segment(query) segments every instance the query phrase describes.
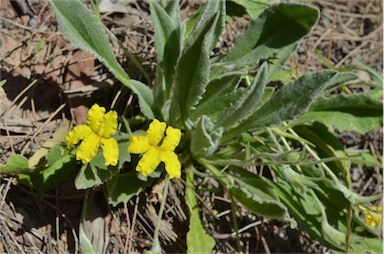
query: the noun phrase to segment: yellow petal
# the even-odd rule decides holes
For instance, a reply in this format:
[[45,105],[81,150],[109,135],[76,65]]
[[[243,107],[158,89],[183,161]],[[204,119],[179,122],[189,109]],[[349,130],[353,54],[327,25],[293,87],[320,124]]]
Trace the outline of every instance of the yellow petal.
[[166,170],[168,174],[170,179],[175,178],[173,177],[180,178],[181,174],[181,164],[179,160],[177,155],[173,152],[169,151],[161,151],[160,154],[160,158],[165,164],[165,170]]
[[107,138],[102,138],[101,141],[101,146],[103,150],[103,155],[105,159],[105,165],[107,166],[109,165],[116,166],[118,161],[119,153],[118,145],[117,141],[113,138],[105,139]]
[[88,135],[88,136],[84,138],[79,147],[76,154],[76,159],[78,160],[82,160],[83,164],[87,163],[95,157],[96,153],[97,153],[100,146],[101,141],[101,137],[92,132]]
[[108,138],[115,134],[117,129],[118,124],[117,121],[117,112],[112,110],[108,112],[103,116],[103,117],[101,125],[99,129],[98,135],[104,137],[104,138]]
[[169,126],[166,131],[166,136],[163,141],[160,147],[161,150],[168,151],[174,151],[180,142],[181,136],[181,132],[179,129],[175,128],[173,128]]
[[128,146],[128,151],[131,153],[136,154],[140,154],[146,152],[150,147],[148,140],[148,137],[144,136],[131,136],[129,139],[130,142]]
[[66,135],[66,141],[69,147],[70,147],[77,144],[81,140],[82,140],[89,135],[92,131],[90,127],[86,125],[79,125],[75,127]]
[[166,123],[158,121],[157,119],[154,119],[149,126],[148,131],[147,129],[146,136],[148,137],[150,145],[157,146],[163,138],[166,127]]
[[100,107],[98,104],[94,104],[89,110],[88,112],[87,119],[87,125],[89,125],[93,131],[95,133],[99,133],[99,131],[105,112],[106,111],[104,107]]
[[160,163],[159,154],[160,150],[159,150],[155,147],[150,147],[148,151],[144,153],[144,154],[140,160],[136,168],[137,171],[142,172],[143,175],[146,176],[150,174],[154,171],[155,171],[157,167]]

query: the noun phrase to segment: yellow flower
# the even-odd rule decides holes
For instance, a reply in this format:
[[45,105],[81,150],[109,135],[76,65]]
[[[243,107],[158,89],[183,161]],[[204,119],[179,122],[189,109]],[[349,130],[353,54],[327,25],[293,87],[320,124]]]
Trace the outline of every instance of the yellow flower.
[[365,221],[367,225],[373,228],[376,228],[380,226],[382,221],[382,214],[380,214],[375,212],[380,212],[382,211],[382,207],[380,206],[376,207],[374,207],[372,212],[368,210],[364,210],[365,216]]
[[[173,152],[180,142],[181,136],[181,130],[168,126],[166,129],[166,124],[155,119],[149,126],[145,136],[132,136],[129,138],[130,142],[128,149],[129,152],[135,154],[140,154],[144,153],[137,166],[136,170],[140,172],[145,176],[151,174],[161,162],[164,162],[166,170],[171,180],[173,177],[180,178],[181,174],[181,164],[177,155]],[[166,135],[164,138],[164,131]]]
[[105,113],[106,109],[95,104],[89,109],[86,124],[76,126],[66,135],[66,141],[69,147],[77,144],[81,139],[82,141],[76,153],[76,159],[81,160],[84,164],[90,162],[97,153],[101,145],[103,151],[103,155],[105,159],[105,165],[117,165],[119,153],[117,141],[110,136],[114,135],[117,129],[117,114],[114,110]]

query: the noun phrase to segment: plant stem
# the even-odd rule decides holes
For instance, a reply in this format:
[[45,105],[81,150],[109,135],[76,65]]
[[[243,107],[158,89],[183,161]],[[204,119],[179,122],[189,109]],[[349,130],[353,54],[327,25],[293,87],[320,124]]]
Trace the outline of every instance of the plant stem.
[[234,228],[236,236],[236,242],[238,250],[238,252],[242,254],[243,252],[241,246],[239,235],[238,225],[237,221],[236,212],[236,205],[235,200],[234,200],[232,195],[230,195],[231,203],[231,211],[233,223]]
[[155,228],[154,235],[153,240],[154,238],[153,246],[150,252],[151,253],[161,253],[161,248],[159,240],[159,232],[161,221],[162,215],[164,210],[165,204],[167,197],[168,192],[169,178],[166,177],[164,185],[161,203],[157,220]]
[[228,188],[231,186],[231,180],[232,180],[229,175],[226,176],[217,168],[216,167],[205,160],[201,158],[197,160],[199,161],[198,162],[212,173],[214,176],[220,183]]

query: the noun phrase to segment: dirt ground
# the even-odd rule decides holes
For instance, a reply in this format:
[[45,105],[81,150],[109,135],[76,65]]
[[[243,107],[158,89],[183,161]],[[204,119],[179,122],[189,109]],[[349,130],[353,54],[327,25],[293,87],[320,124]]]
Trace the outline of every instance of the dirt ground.
[[[127,101],[130,97],[129,91],[111,86],[115,81],[101,64],[85,52],[77,50],[60,36],[54,16],[47,0],[0,0],[0,79],[8,81],[0,90],[0,165],[5,164],[10,154],[15,153],[22,154],[29,158],[37,151],[44,141],[48,140],[56,129],[71,122],[78,124],[85,121],[87,108],[95,102],[108,105],[115,99],[117,109],[123,111]],[[84,192],[74,190],[73,176],[52,190],[40,193],[18,184],[16,177],[1,175],[0,180],[0,253],[80,253],[78,226]],[[288,64],[300,73],[310,70],[319,70],[328,67],[323,58],[335,67],[342,67],[354,62],[361,62],[382,75],[383,71],[383,5],[381,0],[337,0],[333,1],[311,0],[305,1],[318,7],[321,12],[321,18],[310,34],[303,41],[298,52]],[[158,198],[161,187],[159,183],[153,188],[133,199],[127,204],[113,208],[102,202],[95,202],[95,209],[102,222],[107,253],[141,252],[151,248],[154,226],[159,206]],[[329,251],[315,241],[310,240],[306,234],[283,223],[253,215],[244,211],[238,227],[244,229],[240,234],[244,251],[250,253],[324,253]],[[102,21],[133,55],[139,60],[150,75],[155,75],[155,61],[154,34],[147,1],[126,0],[124,13],[102,13]],[[162,246],[166,252],[185,252],[185,237],[188,227],[182,199],[184,184],[181,180],[171,182],[170,195],[174,202],[167,202],[160,232]],[[229,200],[219,193],[214,196],[200,197],[208,204],[202,208],[203,218],[207,218],[211,207],[224,214],[213,224],[209,224],[208,230],[216,239],[215,253],[231,253],[237,251],[235,236],[232,232]],[[348,147],[369,149],[382,158],[382,130],[360,135],[353,133],[343,133],[338,136]],[[371,194],[382,189],[382,172],[356,167],[353,177],[353,186],[358,193]],[[235,17],[233,24],[228,24],[218,52],[225,52],[233,45],[235,38],[249,21],[249,17]],[[131,77],[146,82],[146,79],[124,53],[115,43],[115,51],[120,61]],[[182,0],[181,4],[183,20],[187,19],[202,1],[190,1]],[[373,82],[372,78],[366,71],[358,71],[359,79],[365,82]],[[101,192],[97,192],[91,198],[103,200]]]

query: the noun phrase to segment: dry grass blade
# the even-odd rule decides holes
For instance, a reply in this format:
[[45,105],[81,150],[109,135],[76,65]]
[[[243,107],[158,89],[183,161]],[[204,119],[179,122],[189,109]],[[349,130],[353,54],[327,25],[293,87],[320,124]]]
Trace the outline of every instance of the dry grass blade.
[[[84,74],[93,81],[108,84],[117,83],[107,70],[97,63],[86,66],[84,71],[77,70],[79,64],[89,60],[80,53],[76,53],[59,35],[52,11],[47,0],[28,2],[31,13],[19,15],[6,0],[0,2],[1,63],[0,70],[0,81],[6,78],[7,82],[0,90],[0,163],[4,164],[11,153],[25,154],[29,158],[70,115],[65,105],[74,106],[68,97],[75,95],[70,90],[70,82]],[[83,194],[76,191],[73,185],[74,176],[54,190],[38,193],[17,184],[17,178],[10,176],[0,176],[0,253],[81,253],[78,236],[78,225]],[[307,71],[324,69],[329,67],[342,68],[354,62],[363,63],[379,73],[383,73],[383,3],[378,0],[331,1],[312,0],[306,1],[320,9],[321,17],[318,24],[302,42],[297,55],[291,58],[287,66],[299,75]],[[129,203],[110,210],[108,253],[141,253],[151,248],[154,227],[161,198],[155,187],[132,199]],[[258,217],[240,209],[238,213],[238,235],[247,253],[263,252],[268,253],[284,252],[323,253],[328,250],[299,230],[293,230],[283,223]],[[126,1],[128,13],[105,13],[101,20],[141,64],[145,72],[150,75],[144,79],[153,80],[156,74],[156,54],[154,32],[149,13],[147,1]],[[218,181],[199,179],[193,191],[198,194],[203,189],[215,190],[216,194],[209,191],[197,196],[201,211],[201,218],[207,230],[216,240],[215,253],[229,253],[237,251],[236,238],[228,195],[220,190]],[[188,224],[183,198],[185,185],[182,181],[174,181],[170,187],[169,198],[161,223],[160,236],[164,250],[168,252],[186,251],[185,240]],[[87,90],[78,104],[86,108],[83,99],[100,102],[125,113],[136,106],[136,100],[127,89],[107,85],[102,88]],[[366,169],[355,165],[352,171],[352,188],[358,193],[368,195],[382,191],[383,173],[380,169]],[[382,130],[363,135],[345,133],[338,136],[345,146],[369,151],[379,156],[383,154]],[[249,17],[234,17],[232,23],[227,24],[223,38],[214,54],[225,54],[234,44],[235,39],[249,21]],[[114,49],[119,60],[132,78],[144,80],[142,71],[134,66],[121,47],[115,44]],[[187,20],[203,1],[192,1],[182,0],[180,4],[183,21]],[[371,83],[376,81],[365,71],[358,69],[357,73],[364,82]],[[356,84],[348,87],[350,93],[364,90]],[[46,40],[41,49],[36,51],[36,47],[42,40]],[[85,81],[78,81],[78,86],[90,85]]]

